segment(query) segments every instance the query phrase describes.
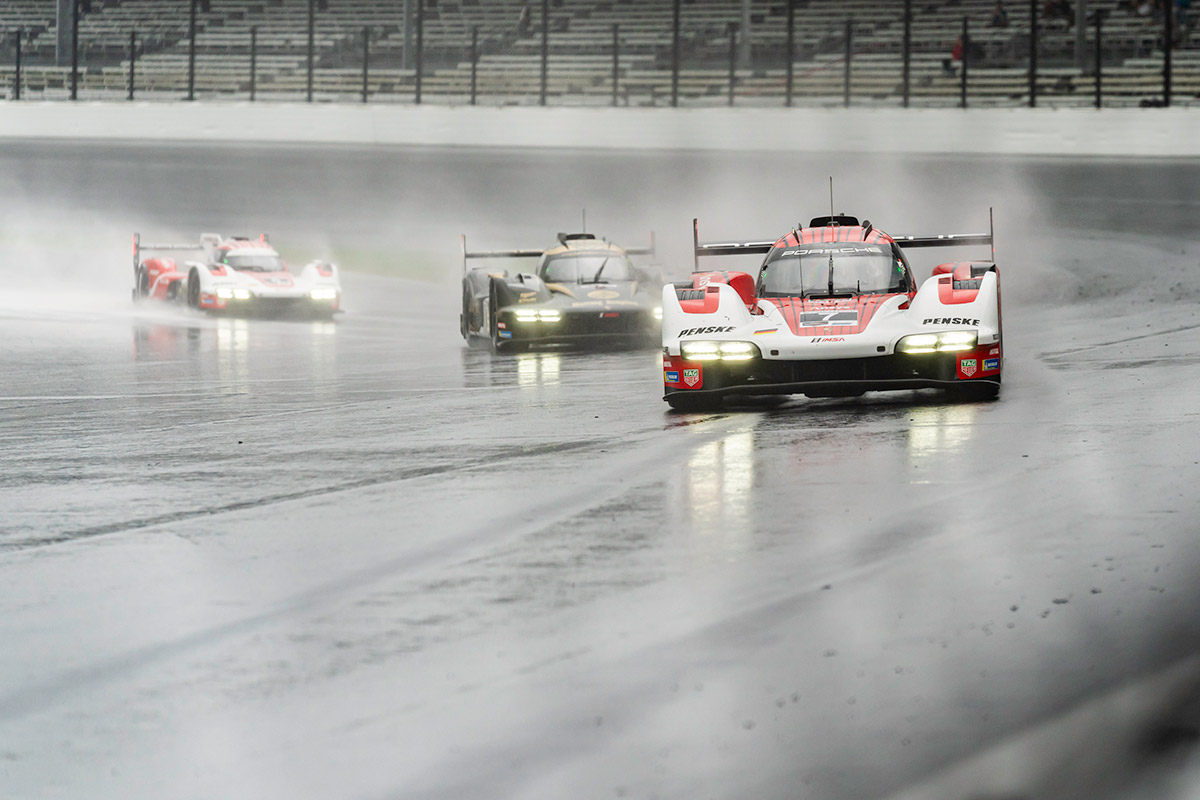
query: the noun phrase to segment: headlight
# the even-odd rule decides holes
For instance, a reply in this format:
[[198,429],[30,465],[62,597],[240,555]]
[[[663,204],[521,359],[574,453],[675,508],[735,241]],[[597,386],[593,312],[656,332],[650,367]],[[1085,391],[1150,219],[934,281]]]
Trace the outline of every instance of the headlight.
[[977,348],[977,331],[949,331],[939,333],[917,334],[904,337],[897,343],[896,352],[911,354],[918,354],[940,352],[949,352],[971,350]]
[[234,295],[233,290],[229,288],[216,288],[216,296],[220,299],[231,299]]
[[334,300],[337,296],[337,290],[333,288],[315,288],[309,293],[312,300]]
[[250,291],[246,289],[234,289],[233,292],[233,298],[241,300],[249,299],[251,295]]
[[524,309],[514,311],[516,321],[524,323],[541,322],[558,322],[561,318],[561,312],[553,309]]
[[727,361],[736,361],[753,359],[761,355],[757,346],[748,342],[731,341],[727,342],[703,341],[689,341],[681,344],[681,355],[685,360],[694,361],[722,360]]
[[663,310],[661,306],[653,308],[653,314],[655,319],[659,320],[663,320]]

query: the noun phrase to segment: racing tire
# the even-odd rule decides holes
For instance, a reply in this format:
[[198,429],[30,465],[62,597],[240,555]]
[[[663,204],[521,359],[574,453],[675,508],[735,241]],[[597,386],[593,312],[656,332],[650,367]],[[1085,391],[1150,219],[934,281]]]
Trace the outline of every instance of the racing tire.
[[464,280],[462,303],[462,311],[460,315],[460,334],[464,340],[469,340],[470,336],[471,306],[471,301],[472,297],[469,288]]
[[677,393],[665,397],[666,401],[673,410],[684,412],[708,412],[720,410],[723,405],[722,400],[719,396],[703,395],[693,395]]
[[149,294],[149,279],[148,272],[144,266],[140,266],[137,271],[136,280],[135,299],[139,299],[146,298]]
[[511,340],[502,339],[499,334],[497,306],[498,296],[495,287],[495,282],[493,278],[490,285],[490,296],[489,303],[488,324],[491,343],[493,350],[496,354],[510,350],[512,344]]
[[188,278],[186,300],[188,306],[195,309],[199,309],[200,305],[200,282],[199,277],[196,271],[192,270],[189,274]]

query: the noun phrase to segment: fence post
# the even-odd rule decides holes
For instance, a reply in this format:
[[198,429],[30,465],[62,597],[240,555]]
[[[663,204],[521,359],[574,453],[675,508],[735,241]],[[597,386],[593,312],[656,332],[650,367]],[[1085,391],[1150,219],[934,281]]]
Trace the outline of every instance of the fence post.
[[539,105],[545,106],[547,102],[548,78],[549,34],[549,0],[542,0],[542,26],[541,59],[540,92]]
[[370,25],[365,25],[363,29],[363,58],[362,81],[362,101],[364,104],[368,102],[369,88],[370,39]]
[[910,107],[911,65],[911,48],[912,40],[911,36],[912,18],[912,0],[905,0],[904,6],[902,52],[902,107],[906,108]]
[[733,108],[734,104],[736,75],[737,51],[737,38],[738,24],[730,22],[727,27],[729,38],[729,58],[728,81],[728,105]]
[[1030,0],[1029,63],[1028,78],[1029,100],[1029,107],[1036,107],[1037,101],[1037,86],[1036,82],[1037,70],[1038,26],[1037,18],[1038,10],[1038,0]]
[[1095,107],[1098,109],[1102,108],[1102,23],[1104,14],[1102,9],[1096,9],[1094,13],[1095,15],[1095,66],[1094,70],[1095,84]]
[[424,0],[415,0],[417,9],[416,20],[416,45],[414,103],[420,105],[422,101],[423,57]]
[[72,24],[71,29],[72,51],[71,66],[70,89],[70,100],[74,101],[77,100],[79,43],[78,39],[79,17],[79,8],[80,0],[73,0],[72,5]]
[[18,28],[16,36],[14,88],[14,100],[20,100],[21,88],[22,54],[22,41],[24,34],[23,28]]
[[189,12],[189,41],[188,64],[187,87],[187,101],[194,101],[195,75],[196,43],[196,22],[197,0],[191,0]]
[[613,56],[612,65],[612,100],[611,105],[615,108],[618,104],[619,82],[619,24],[614,23],[612,27],[612,52]]
[[478,44],[478,26],[474,26],[472,29],[471,50],[470,54],[471,62],[470,85],[470,105],[477,105],[477,71],[479,55]]
[[680,52],[681,0],[674,0],[673,5],[672,57],[671,98],[672,107],[678,107],[680,60]]
[[257,48],[257,26],[251,26],[250,32],[251,36],[250,51],[250,82],[249,87],[250,101],[254,102],[256,98],[256,70]]
[[129,51],[128,93],[128,100],[133,101],[135,97],[135,68],[137,52],[136,47],[136,30],[131,30],[130,34]]
[[794,22],[795,0],[788,0],[787,11],[787,23],[785,55],[786,65],[785,106],[790,108],[793,103],[794,77]]
[[308,0],[307,35],[306,85],[306,102],[312,103],[313,99],[313,90],[315,47],[315,8],[316,0]]
[[1164,51],[1163,74],[1163,99],[1164,107],[1169,107],[1171,103],[1172,91],[1172,62],[1173,40],[1174,36],[1173,27],[1175,8],[1175,2],[1166,2],[1164,12]]
[[844,106],[849,108],[851,96],[851,72],[853,37],[853,20],[848,18],[845,25],[845,56],[844,79]]
[[962,63],[960,93],[960,107],[964,109],[967,108],[968,74],[969,63],[970,43],[969,24],[968,17],[964,15],[962,26]]

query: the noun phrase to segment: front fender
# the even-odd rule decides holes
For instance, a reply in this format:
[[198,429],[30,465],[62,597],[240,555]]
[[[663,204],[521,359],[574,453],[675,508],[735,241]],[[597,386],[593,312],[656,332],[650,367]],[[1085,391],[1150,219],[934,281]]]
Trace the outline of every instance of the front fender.
[[742,298],[732,286],[724,283],[711,283],[702,288],[682,288],[669,284],[663,287],[663,346],[671,354],[678,355],[680,339],[709,337],[730,338],[740,328],[750,325],[753,319]]

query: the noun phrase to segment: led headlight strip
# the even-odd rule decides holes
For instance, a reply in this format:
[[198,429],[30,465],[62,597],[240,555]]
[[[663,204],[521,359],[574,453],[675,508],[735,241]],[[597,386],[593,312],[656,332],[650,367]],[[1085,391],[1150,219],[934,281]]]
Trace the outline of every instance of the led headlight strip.
[[940,352],[950,352],[972,350],[977,347],[977,331],[948,331],[937,333],[917,334],[904,337],[897,343],[896,352],[911,354],[920,354]]
[[558,322],[561,318],[561,312],[553,309],[524,309],[514,311],[515,315],[516,321],[524,323],[539,322]]
[[761,353],[756,345],[748,342],[732,341],[688,341],[681,344],[681,355],[685,360],[694,361],[711,361],[715,360],[730,361],[740,361],[761,357]]

